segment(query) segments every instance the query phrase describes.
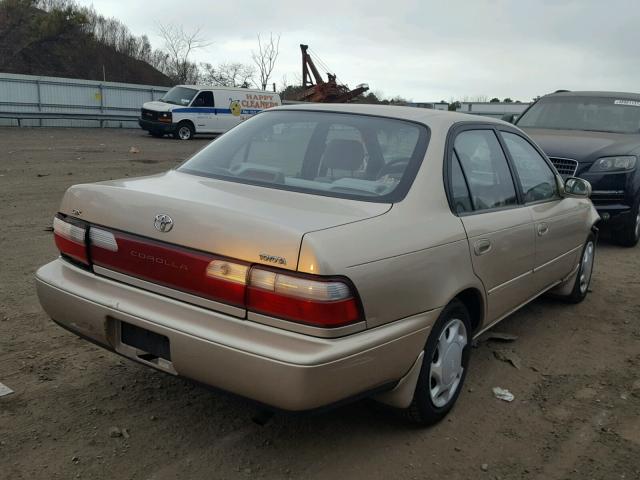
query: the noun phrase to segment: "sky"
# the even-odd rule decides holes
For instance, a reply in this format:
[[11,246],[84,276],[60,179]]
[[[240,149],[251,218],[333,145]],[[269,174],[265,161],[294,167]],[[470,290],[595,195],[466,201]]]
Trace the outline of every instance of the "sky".
[[194,61],[216,64],[224,62],[251,63],[251,51],[257,48],[257,36],[280,35],[280,53],[271,82],[295,84],[301,80],[300,43],[308,44],[341,81],[352,87],[364,82],[376,93],[388,98],[398,96],[411,100],[428,102],[444,100],[507,97],[526,102],[537,96],[560,89],[581,90],[640,91],[640,3],[636,0],[517,0],[371,1],[353,0],[308,2],[285,0],[260,1],[250,0],[205,1],[77,0],[80,4],[93,5],[97,12],[120,19],[137,35],[147,34],[154,47],[163,47],[158,32],[159,24],[172,24],[190,31],[200,28],[203,36],[212,45],[194,54]]

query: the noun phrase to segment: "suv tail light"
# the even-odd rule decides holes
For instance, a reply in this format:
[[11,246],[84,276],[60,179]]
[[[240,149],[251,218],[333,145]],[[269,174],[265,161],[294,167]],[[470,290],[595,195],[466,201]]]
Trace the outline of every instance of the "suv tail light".
[[86,241],[86,227],[69,221],[56,215],[53,222],[53,228],[55,243],[60,253],[73,259],[85,265],[89,265]]
[[251,271],[247,299],[247,308],[257,313],[271,315],[295,322],[321,327],[335,327],[350,324],[361,320],[358,303],[350,287],[347,283],[337,280],[319,280],[301,276],[286,274],[254,267]]

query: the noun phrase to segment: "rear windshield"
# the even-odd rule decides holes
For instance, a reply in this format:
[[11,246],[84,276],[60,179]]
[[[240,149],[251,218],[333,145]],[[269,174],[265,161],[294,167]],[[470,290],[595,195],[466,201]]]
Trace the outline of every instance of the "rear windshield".
[[197,92],[199,91],[194,89],[183,87],[173,87],[159,100],[166,103],[184,106],[188,106]]
[[623,98],[584,96],[551,96],[539,100],[518,119],[517,123],[518,127],[595,131],[618,133],[640,133],[640,101]]
[[181,166],[178,171],[232,181],[294,191],[380,202],[395,202],[404,197],[414,178],[427,146],[428,132],[425,127],[401,120],[362,115],[308,111],[280,110],[261,113],[239,125],[214,141]]

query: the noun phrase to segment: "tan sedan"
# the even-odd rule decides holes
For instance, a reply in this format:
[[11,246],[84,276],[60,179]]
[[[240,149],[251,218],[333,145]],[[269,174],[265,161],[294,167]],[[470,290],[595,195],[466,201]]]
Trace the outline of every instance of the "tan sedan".
[[546,291],[576,303],[587,295],[594,260],[596,212],[588,198],[591,186],[580,178],[563,181],[537,146],[520,130],[499,120],[416,108],[350,105],[299,105],[267,110],[218,138],[175,170],[156,176],[73,186],[66,193],[53,226],[60,257],[37,271],[39,301],[55,322],[84,338],[138,362],[175,375],[181,375],[284,410],[310,410],[369,395],[406,412],[412,420],[426,425],[442,418],[455,404],[467,372],[472,338]]

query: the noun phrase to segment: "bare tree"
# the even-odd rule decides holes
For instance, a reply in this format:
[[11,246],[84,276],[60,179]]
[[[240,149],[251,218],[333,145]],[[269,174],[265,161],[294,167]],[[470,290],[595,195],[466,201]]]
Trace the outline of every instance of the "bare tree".
[[232,62],[230,63],[222,63],[217,66],[207,63],[200,63],[200,72],[201,81],[209,85],[231,87],[249,88],[254,81],[255,73],[255,66]]
[[270,33],[268,41],[263,41],[259,33],[257,37],[258,41],[258,51],[252,51],[252,58],[258,70],[260,83],[262,90],[266,90],[267,85],[272,75],[279,52],[280,35],[274,37],[273,33]]
[[202,38],[200,28],[190,32],[185,31],[182,26],[178,27],[173,25],[159,25],[159,32],[165,43],[165,49],[168,56],[168,76],[177,83],[196,83],[198,75],[198,69],[196,64],[190,61],[190,55],[196,50],[208,47],[212,43],[206,41]]

